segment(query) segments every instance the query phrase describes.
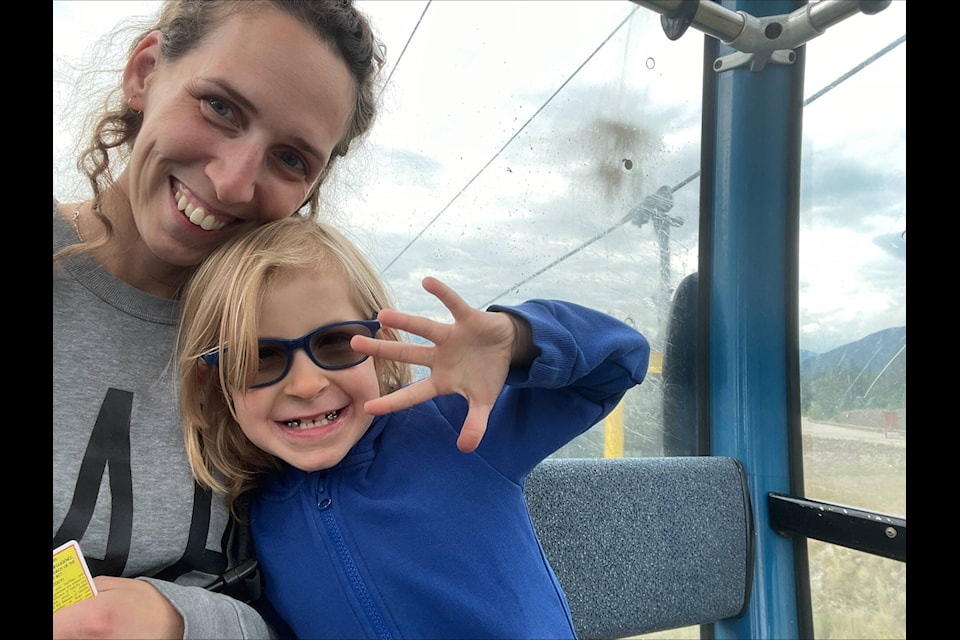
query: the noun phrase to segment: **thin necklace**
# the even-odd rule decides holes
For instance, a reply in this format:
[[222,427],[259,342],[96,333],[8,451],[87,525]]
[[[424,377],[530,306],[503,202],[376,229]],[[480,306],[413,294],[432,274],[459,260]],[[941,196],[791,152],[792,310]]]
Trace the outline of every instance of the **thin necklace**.
[[76,234],[80,242],[84,242],[79,226],[78,222],[80,214],[80,210],[78,207],[73,214],[73,226]]

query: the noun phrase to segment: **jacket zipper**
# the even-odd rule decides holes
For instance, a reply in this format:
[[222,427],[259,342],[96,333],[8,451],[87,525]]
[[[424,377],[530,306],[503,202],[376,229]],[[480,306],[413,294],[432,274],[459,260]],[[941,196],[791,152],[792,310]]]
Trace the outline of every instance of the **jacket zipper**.
[[353,589],[354,594],[362,608],[366,613],[368,620],[381,640],[390,640],[392,636],[372,600],[346,544],[332,509],[332,499],[325,489],[325,474],[318,478],[317,497],[317,507],[325,527],[336,549],[339,559]]

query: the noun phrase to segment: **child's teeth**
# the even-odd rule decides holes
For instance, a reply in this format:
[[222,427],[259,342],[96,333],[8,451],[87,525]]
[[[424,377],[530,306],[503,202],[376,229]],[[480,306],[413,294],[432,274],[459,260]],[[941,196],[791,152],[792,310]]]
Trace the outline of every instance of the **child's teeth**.
[[[284,423],[287,427],[296,429],[302,426],[315,426],[317,421],[309,421],[309,423],[299,420],[289,420]],[[339,410],[335,410],[324,415],[324,420],[328,421],[333,421],[339,416],[340,412]]]

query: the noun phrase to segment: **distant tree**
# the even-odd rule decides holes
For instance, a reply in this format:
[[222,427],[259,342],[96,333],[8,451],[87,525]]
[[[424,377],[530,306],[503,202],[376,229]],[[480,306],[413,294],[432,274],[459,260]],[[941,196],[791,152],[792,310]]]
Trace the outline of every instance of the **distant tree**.
[[906,355],[900,355],[878,374],[871,372],[852,362],[845,362],[837,367],[801,377],[801,411],[809,417],[818,420],[834,420],[845,412],[862,409],[893,410],[906,407]]

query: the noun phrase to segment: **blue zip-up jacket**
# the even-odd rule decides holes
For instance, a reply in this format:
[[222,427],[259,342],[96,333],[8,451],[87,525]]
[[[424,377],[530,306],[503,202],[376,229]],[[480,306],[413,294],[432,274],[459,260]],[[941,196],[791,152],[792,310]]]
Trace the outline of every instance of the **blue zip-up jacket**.
[[362,439],[340,463],[330,469],[309,473],[292,468],[270,477],[265,488],[251,499],[251,526],[257,554],[263,570],[265,594],[298,638],[448,638],[574,638],[575,634],[567,601],[538,541],[522,494],[526,476],[539,462],[602,419],[617,405],[626,390],[644,380],[650,349],[642,334],[608,315],[570,303],[537,299],[515,307],[490,307],[526,318],[540,353],[528,370],[512,370],[489,418],[487,430],[476,452],[464,455],[455,444],[468,409],[466,400],[458,395],[443,396],[399,412],[376,418]]

